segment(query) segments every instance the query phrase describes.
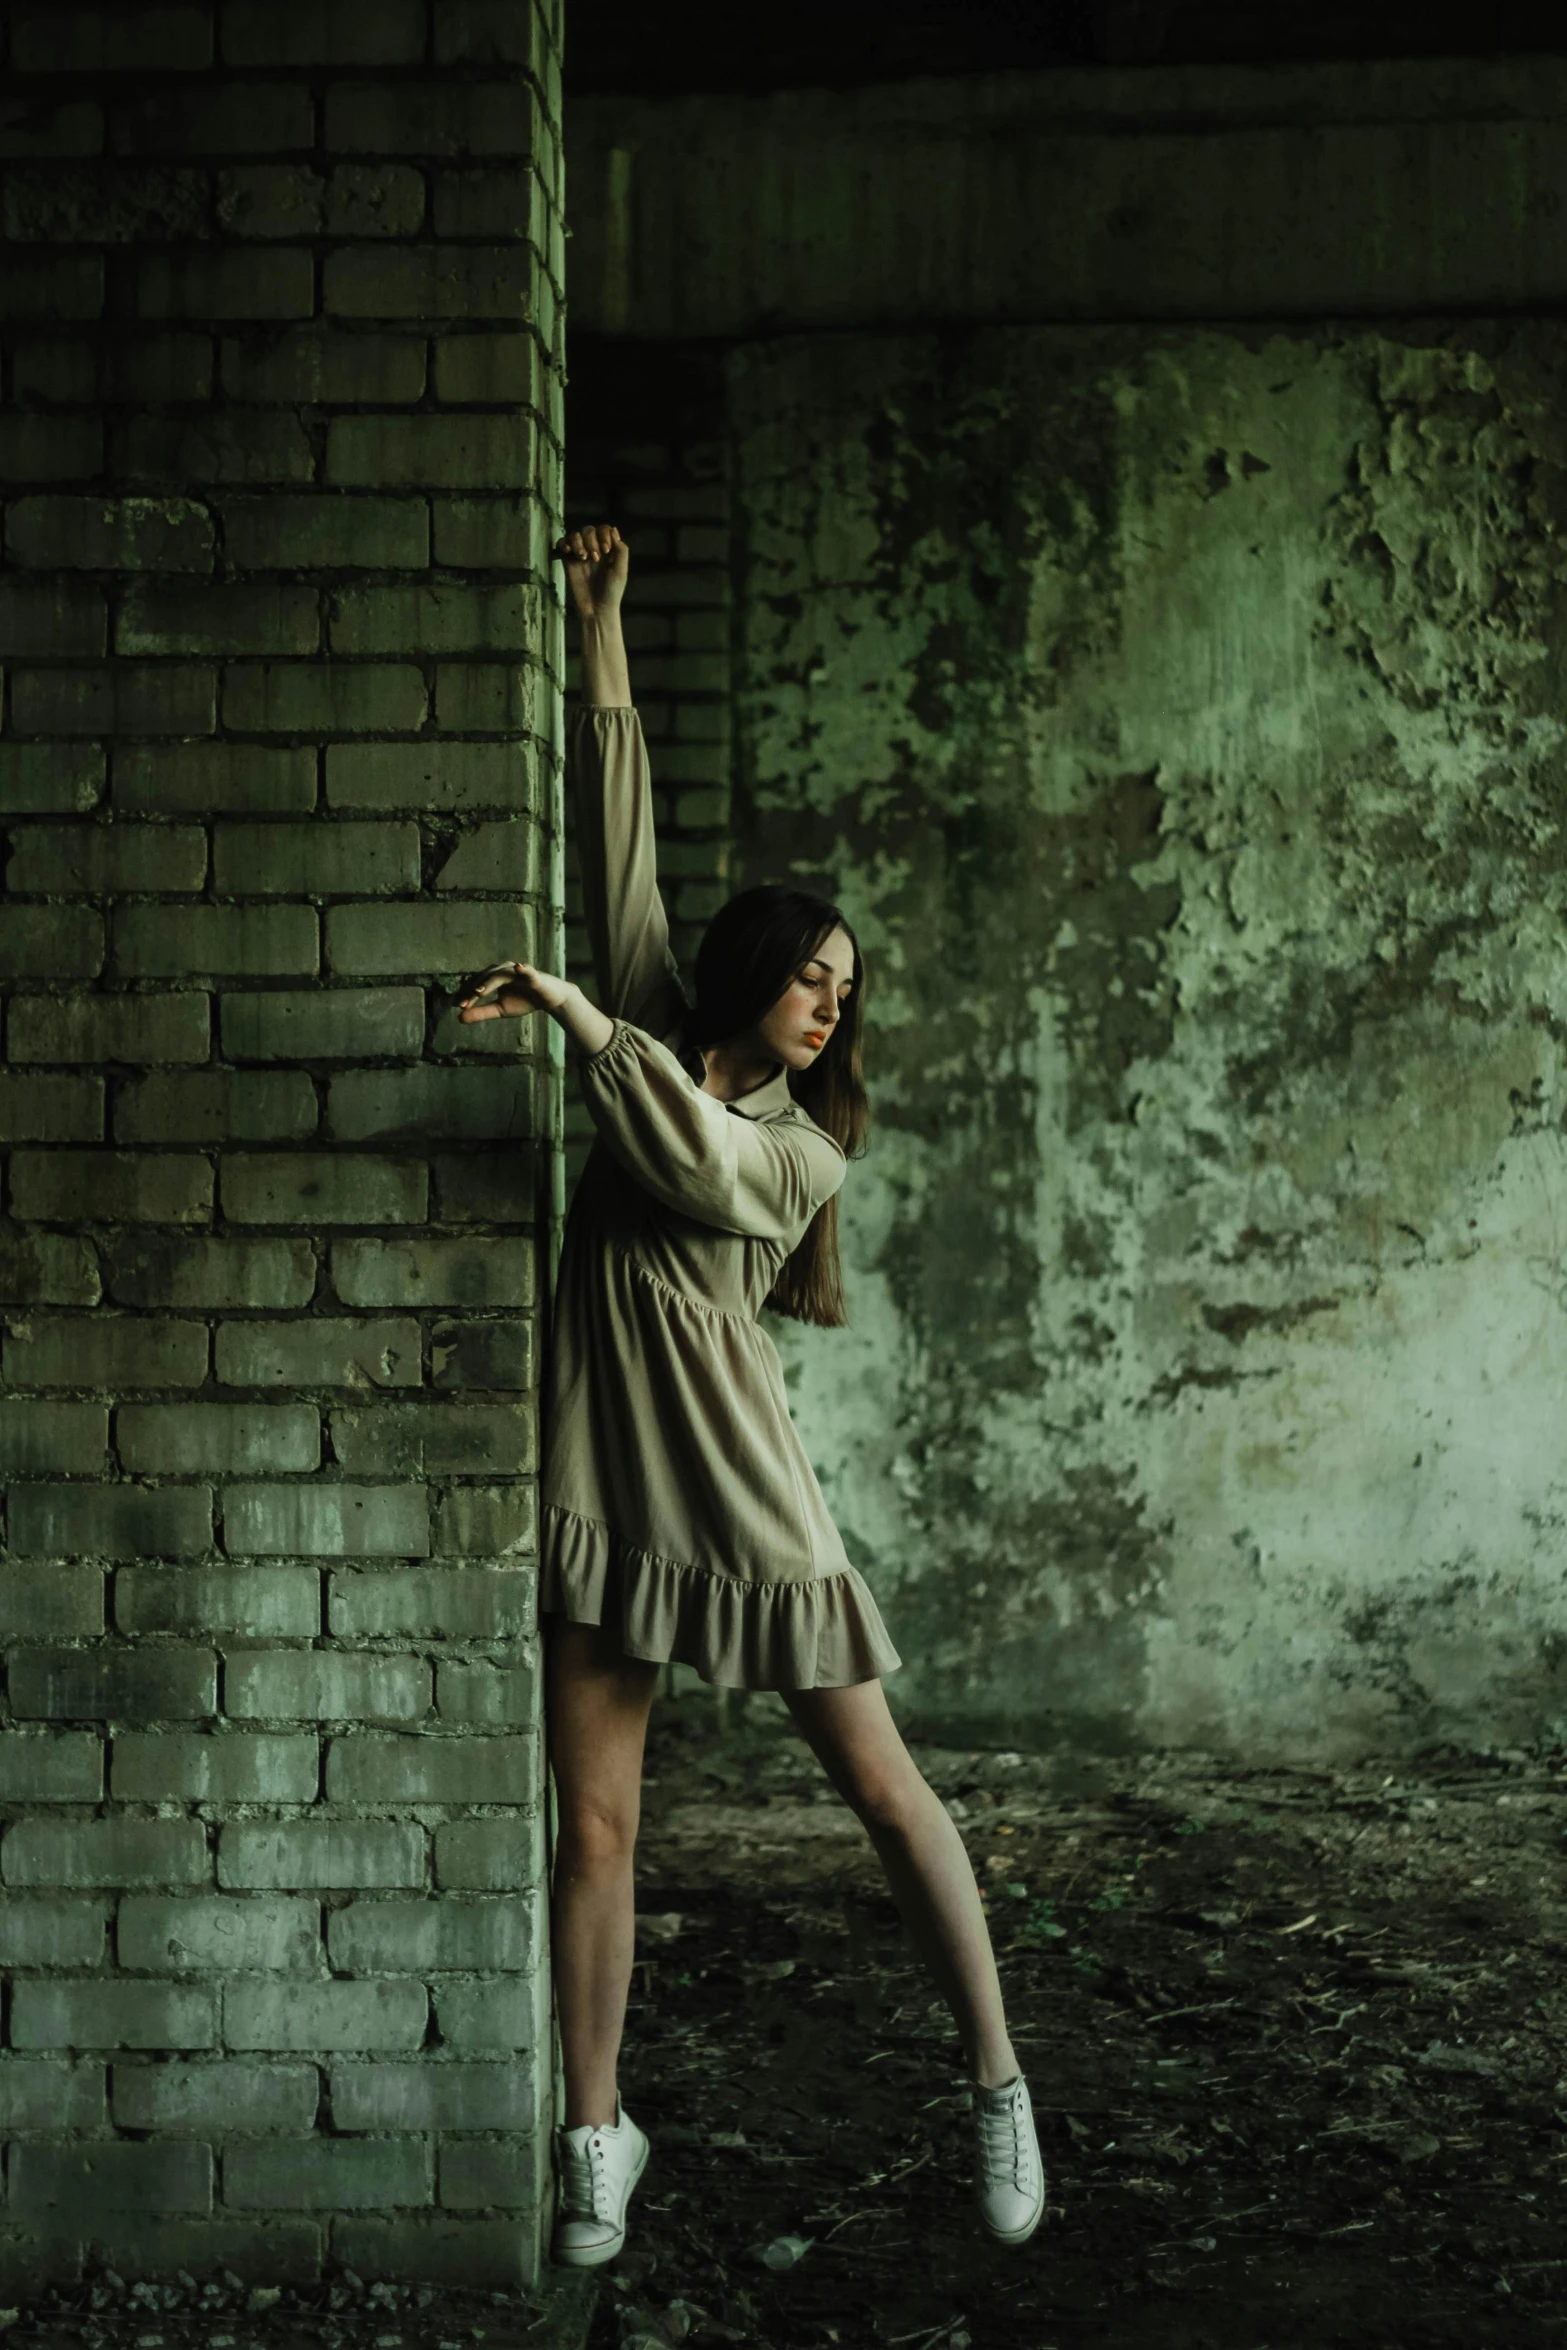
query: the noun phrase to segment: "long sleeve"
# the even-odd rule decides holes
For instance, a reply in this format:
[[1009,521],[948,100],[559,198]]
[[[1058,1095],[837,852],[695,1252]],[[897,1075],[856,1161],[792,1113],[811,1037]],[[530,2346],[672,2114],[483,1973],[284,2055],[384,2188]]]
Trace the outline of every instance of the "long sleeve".
[[579,1064],[585,1098],[596,1128],[614,1157],[645,1190],[673,1209],[722,1231],[794,1246],[817,1211],[842,1185],[846,1159],[837,1143],[797,1108],[775,1117],[752,1119],[699,1089],[667,1048],[631,1023],[617,1020],[610,1042]]
[[611,1015],[633,1020],[659,1038],[671,1034],[686,1011],[686,999],[669,945],[667,920],[657,884],[650,774],[639,716],[635,708],[580,705],[572,712],[567,745],[583,903],[602,1009]]

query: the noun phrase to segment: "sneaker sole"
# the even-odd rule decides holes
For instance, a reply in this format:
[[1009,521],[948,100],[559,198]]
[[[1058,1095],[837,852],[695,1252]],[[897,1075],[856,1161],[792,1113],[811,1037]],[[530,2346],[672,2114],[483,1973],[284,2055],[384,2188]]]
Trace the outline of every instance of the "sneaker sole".
[[[576,2248],[552,2249],[551,2257],[554,2264],[579,2268],[588,2268],[605,2264],[616,2257],[625,2244],[627,2229],[623,2224],[617,2235],[605,2245]],[[650,2143],[645,2141],[634,2170],[627,2183],[626,2196],[628,2202],[645,2169],[650,2151]]]

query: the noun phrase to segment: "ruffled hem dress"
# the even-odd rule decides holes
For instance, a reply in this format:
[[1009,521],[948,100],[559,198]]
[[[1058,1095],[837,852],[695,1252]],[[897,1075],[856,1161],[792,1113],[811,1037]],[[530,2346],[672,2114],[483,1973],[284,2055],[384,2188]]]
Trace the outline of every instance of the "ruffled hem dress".
[[648,758],[636,709],[583,706],[572,712],[567,748],[584,906],[602,1006],[614,1023],[608,1044],[578,1061],[582,1089],[596,1132],[567,1220],[557,1280],[545,1405],[540,1610],[611,1628],[624,1655],[685,1663],[715,1685],[780,1691],[850,1685],[882,1676],[900,1664],[867,1583],[848,1559],[790,1415],[779,1357],[757,1317],[782,1265],[847,1172],[843,1151],[792,1098],[785,1068],[745,1098],[725,1103],[701,1090],[702,1060],[685,1046],[686,1003],[657,886]]

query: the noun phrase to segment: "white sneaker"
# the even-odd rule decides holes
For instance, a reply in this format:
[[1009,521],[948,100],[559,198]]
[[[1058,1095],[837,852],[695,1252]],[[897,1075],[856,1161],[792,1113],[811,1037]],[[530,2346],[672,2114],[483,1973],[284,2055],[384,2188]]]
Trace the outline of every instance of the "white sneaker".
[[997,2241],[1020,2245],[1032,2235],[1044,2211],[1046,2184],[1027,2085],[1020,2073],[1008,2084],[991,2090],[973,2083],[975,2139],[974,2189],[985,2228]]
[[551,2256],[557,2263],[590,2268],[615,2258],[626,2240],[626,2206],[647,2162],[650,2141],[624,2111],[618,2095],[615,2124],[556,2130],[560,2194]]

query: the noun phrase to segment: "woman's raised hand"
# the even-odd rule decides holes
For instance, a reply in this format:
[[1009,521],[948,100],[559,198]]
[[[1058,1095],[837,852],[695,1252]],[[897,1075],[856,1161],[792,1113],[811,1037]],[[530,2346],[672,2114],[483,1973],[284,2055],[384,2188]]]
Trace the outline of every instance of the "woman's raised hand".
[[573,991],[572,984],[524,962],[503,963],[467,982],[460,1000],[459,1021],[463,1024],[539,1011],[554,1012]]
[[573,606],[580,619],[600,619],[619,608],[629,570],[629,549],[615,524],[598,524],[567,531],[553,551],[563,561]]

